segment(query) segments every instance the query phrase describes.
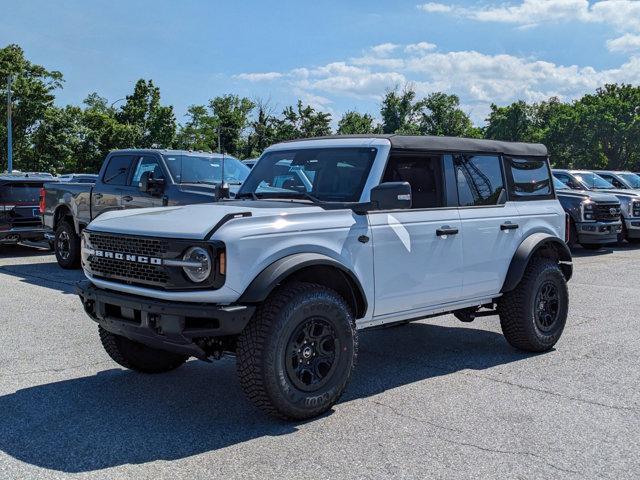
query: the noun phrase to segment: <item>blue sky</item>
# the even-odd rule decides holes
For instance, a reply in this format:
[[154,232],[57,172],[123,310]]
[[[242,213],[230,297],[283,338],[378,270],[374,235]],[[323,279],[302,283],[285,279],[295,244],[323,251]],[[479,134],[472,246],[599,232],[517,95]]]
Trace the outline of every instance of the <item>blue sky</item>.
[[57,95],[59,104],[79,103],[93,90],[113,101],[129,94],[137,78],[151,78],[160,86],[164,102],[174,105],[179,122],[184,122],[186,107],[225,93],[235,93],[266,101],[276,113],[299,98],[338,117],[348,109],[378,114],[380,98],[386,89],[410,82],[421,96],[437,90],[457,94],[476,123],[481,124],[491,103],[505,104],[518,99],[537,101],[554,94],[568,101],[607,82],[640,83],[640,0],[505,0],[424,2],[418,1],[242,1],[231,2],[209,1],[10,1],[0,0],[0,45],[19,43],[32,61],[63,72],[66,82]]

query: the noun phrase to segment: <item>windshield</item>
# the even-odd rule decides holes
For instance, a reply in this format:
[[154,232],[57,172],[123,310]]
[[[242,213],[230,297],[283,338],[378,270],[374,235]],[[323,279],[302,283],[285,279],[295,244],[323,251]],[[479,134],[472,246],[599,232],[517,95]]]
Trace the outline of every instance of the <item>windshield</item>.
[[224,163],[224,176],[227,183],[233,185],[239,185],[246,179],[250,169],[236,158],[225,155],[223,163],[222,157],[216,156],[172,155],[167,155],[165,158],[166,163],[176,183],[200,183],[217,184],[221,183],[223,166]]
[[16,204],[37,205],[39,201],[39,197],[41,184],[27,183],[18,182],[16,183],[9,183],[2,185],[0,183],[0,204]]
[[570,190],[570,187],[569,187],[564,183],[555,177],[553,177],[553,181],[555,190]]
[[259,197],[305,197],[327,202],[358,202],[377,151],[373,148],[318,148],[268,152],[255,165],[246,181],[237,195],[255,195]]
[[612,184],[596,174],[589,172],[585,172],[583,173],[579,173],[573,174],[577,179],[591,189],[616,189]]
[[637,175],[633,173],[619,173],[618,176],[622,178],[629,186],[630,188],[635,189],[640,189],[640,176]]

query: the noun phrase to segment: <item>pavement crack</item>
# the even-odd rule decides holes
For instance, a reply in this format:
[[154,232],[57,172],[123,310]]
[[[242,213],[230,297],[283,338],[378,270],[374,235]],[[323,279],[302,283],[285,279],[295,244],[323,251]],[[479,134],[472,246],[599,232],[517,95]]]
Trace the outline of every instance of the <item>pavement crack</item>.
[[396,415],[408,419],[427,424],[436,428],[448,431],[455,433],[465,433],[464,431],[459,429],[448,427],[435,423],[423,418],[411,416],[396,408],[392,406],[374,399],[367,399],[367,401],[386,408],[392,411]]
[[109,360],[104,360],[95,362],[83,364],[56,368],[50,368],[38,370],[27,371],[21,372],[17,372],[7,375],[2,375],[7,377],[22,376],[39,374],[44,373],[58,373],[66,371],[80,368],[91,367],[110,362]]

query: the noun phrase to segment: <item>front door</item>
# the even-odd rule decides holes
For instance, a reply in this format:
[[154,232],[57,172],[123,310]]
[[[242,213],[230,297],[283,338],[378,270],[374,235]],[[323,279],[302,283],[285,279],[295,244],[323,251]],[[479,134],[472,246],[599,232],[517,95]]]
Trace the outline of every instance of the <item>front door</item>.
[[140,190],[139,182],[144,172],[152,172],[154,179],[165,179],[166,177],[158,159],[151,156],[135,156],[133,163],[133,173],[125,186],[121,187],[121,191],[122,207],[126,209],[133,208],[155,207],[162,206],[162,193],[153,195],[148,192],[144,192]]
[[457,208],[447,208],[445,197],[442,157],[426,154],[404,154],[392,153],[382,181],[408,181],[412,188],[412,209],[369,213],[369,221],[371,226],[374,256],[375,288],[375,300],[374,317],[397,314],[408,317],[429,307],[456,301],[461,296],[462,278],[462,241],[460,233],[461,225]]
[[91,209],[92,219],[107,211],[118,210],[122,208],[122,193],[121,189],[127,184],[133,159],[133,155],[114,155],[109,157],[102,176],[93,188],[91,201],[92,211]]

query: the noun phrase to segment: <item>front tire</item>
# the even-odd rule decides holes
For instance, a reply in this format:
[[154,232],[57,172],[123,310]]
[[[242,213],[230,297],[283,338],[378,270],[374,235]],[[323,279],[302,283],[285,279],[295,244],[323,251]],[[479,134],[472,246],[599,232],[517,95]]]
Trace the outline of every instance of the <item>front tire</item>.
[[251,401],[268,414],[285,419],[299,420],[314,417],[327,411],[338,401],[350,379],[357,355],[357,337],[352,312],[343,298],[336,292],[323,286],[300,282],[284,284],[261,305],[239,338],[237,350],[237,369],[242,388]]
[[505,293],[498,301],[498,308],[502,330],[505,337],[509,344],[518,349],[533,352],[542,352],[551,349],[559,339],[565,326],[568,312],[568,292],[566,280],[561,270],[556,262],[545,258],[535,258],[529,263],[521,281],[513,291]]
[[185,363],[188,358],[187,356],[152,348],[119,335],[109,332],[101,327],[99,327],[99,334],[102,345],[109,356],[117,363],[125,368],[144,373],[164,373],[175,369]]
[[80,265],[80,238],[76,233],[72,223],[65,220],[60,223],[56,229],[54,244],[54,251],[58,264],[64,269],[77,269]]

